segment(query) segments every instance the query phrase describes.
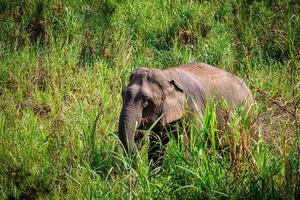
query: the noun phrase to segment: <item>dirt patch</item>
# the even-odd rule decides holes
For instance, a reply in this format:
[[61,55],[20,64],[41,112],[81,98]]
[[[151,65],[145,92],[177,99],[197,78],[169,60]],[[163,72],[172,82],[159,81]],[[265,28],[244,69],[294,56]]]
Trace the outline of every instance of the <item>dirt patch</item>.
[[263,139],[266,143],[271,145],[275,147],[281,146],[283,141],[284,142],[290,145],[295,135],[295,123],[293,117],[290,113],[285,112],[280,108],[273,104],[274,105],[270,105],[257,116],[251,128],[251,136],[253,140],[257,142],[259,139]]
[[47,85],[49,85],[51,78],[51,76],[48,70],[43,67],[38,67],[35,72],[33,76],[32,75],[31,80],[30,82],[37,86],[38,89],[45,92]]
[[14,92],[16,92],[18,87],[18,84],[17,77],[16,77],[11,73],[10,72],[8,78],[4,83],[5,88],[6,88],[11,91]]
[[46,195],[50,193],[50,187],[47,183],[40,179],[35,179],[35,181],[30,185],[26,185],[26,180],[27,180],[29,176],[33,176],[33,174],[29,171],[18,168],[13,168],[9,166],[6,172],[9,182],[14,183],[16,187],[21,188],[19,187],[23,187],[23,191],[21,192],[19,197],[16,198],[11,190],[9,196],[8,194],[8,199],[14,200],[15,199],[36,199],[40,196],[42,195]]
[[20,103],[19,104],[18,102],[17,107],[22,110],[27,109],[29,109],[33,111],[36,115],[40,116],[44,116],[48,115],[51,111],[51,109],[50,105],[44,103],[40,103],[31,101],[25,101]]
[[193,45],[195,45],[197,41],[197,37],[195,33],[192,31],[187,30],[184,28],[180,27],[178,30],[178,32],[179,42],[180,46]]

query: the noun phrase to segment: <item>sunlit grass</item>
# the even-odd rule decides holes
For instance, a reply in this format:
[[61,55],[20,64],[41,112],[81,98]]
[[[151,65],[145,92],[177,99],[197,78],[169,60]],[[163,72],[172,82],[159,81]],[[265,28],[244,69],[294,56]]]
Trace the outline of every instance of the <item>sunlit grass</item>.
[[[299,60],[299,6],[287,1],[276,2],[266,1],[257,2],[235,1],[116,1],[112,0],[98,1],[20,1],[4,1],[0,2],[0,199],[215,199],[296,199],[299,164],[299,153],[296,149],[300,138],[299,115],[292,115],[261,94],[255,87],[262,89],[268,96],[292,113],[299,108]],[[178,133],[183,133],[178,139],[172,138],[167,148],[163,165],[157,173],[152,172],[147,158],[148,136],[152,130],[145,131],[144,145],[135,161],[125,155],[116,131],[121,107],[121,89],[127,84],[130,73],[139,66],[165,68],[189,62],[204,62],[218,66],[243,78],[251,89],[256,101],[250,113],[242,108],[235,111],[228,122],[230,128],[221,133],[217,128],[215,105],[207,106],[201,125],[196,121],[183,120],[182,125],[177,127]],[[187,140],[188,133],[192,137]]]

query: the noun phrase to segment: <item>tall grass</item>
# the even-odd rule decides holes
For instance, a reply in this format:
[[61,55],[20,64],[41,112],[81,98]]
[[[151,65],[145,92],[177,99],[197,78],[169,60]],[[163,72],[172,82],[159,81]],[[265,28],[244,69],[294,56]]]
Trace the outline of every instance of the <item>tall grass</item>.
[[[299,199],[299,137],[300,61],[299,57],[300,37],[299,4],[295,1],[186,1],[120,1],[112,0],[94,1],[84,0],[78,1],[0,0],[0,199],[193,199]],[[189,131],[196,139],[187,144],[184,138],[172,139],[168,145],[162,168],[158,173],[151,173],[147,159],[147,137],[137,167],[133,167],[131,160],[125,156],[116,133],[121,104],[120,91],[127,83],[131,71],[140,66],[164,68],[190,62],[204,62],[218,66],[245,79],[252,91],[256,100],[249,118],[243,110],[237,110],[229,121],[230,130],[221,135],[216,129],[215,110],[207,106],[202,129],[191,122],[183,122],[183,127],[178,127],[179,132]],[[221,150],[217,147],[222,143],[226,144]]]

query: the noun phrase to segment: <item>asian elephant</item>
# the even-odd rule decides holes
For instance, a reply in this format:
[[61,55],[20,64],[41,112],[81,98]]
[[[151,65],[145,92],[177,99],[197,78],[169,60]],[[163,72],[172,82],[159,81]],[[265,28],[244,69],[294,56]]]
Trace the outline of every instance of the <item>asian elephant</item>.
[[[232,74],[216,67],[201,63],[195,63],[191,64],[187,64],[162,70],[154,68],[146,68],[142,67],[133,72],[130,77],[130,84],[122,90],[122,94],[123,104],[119,120],[119,138],[128,154],[135,154],[137,150],[137,145],[141,137],[135,129],[147,129],[155,122],[159,119],[159,121],[152,130],[156,134],[151,134],[148,155],[149,159],[155,164],[163,157],[165,147],[169,140],[167,133],[169,124],[177,123],[185,114],[185,110],[188,109],[194,114],[201,116],[201,113],[204,113],[207,102],[212,99],[220,100],[222,99],[226,101],[230,108],[233,108],[239,104],[243,104],[249,107],[253,101],[252,95],[245,82]],[[217,121],[221,124],[224,113],[219,113],[217,108]]]

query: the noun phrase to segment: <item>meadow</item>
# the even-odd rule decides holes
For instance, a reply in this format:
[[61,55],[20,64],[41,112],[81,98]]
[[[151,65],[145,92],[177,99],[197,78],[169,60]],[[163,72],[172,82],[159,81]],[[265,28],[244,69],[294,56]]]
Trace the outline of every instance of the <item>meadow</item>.
[[[0,0],[0,199],[300,199],[300,12],[300,3],[296,0],[264,1],[242,0],[171,0],[127,0],[123,1],[117,0],[64,0]],[[203,132],[188,122],[184,123],[192,133],[200,137],[201,141],[184,148],[182,142],[175,140],[170,141],[161,171],[155,174],[150,171],[146,153],[147,141],[140,154],[138,166],[133,167],[130,159],[125,155],[118,139],[118,120],[122,104],[121,91],[127,84],[132,71],[140,66],[165,68],[191,62],[204,62],[224,69],[244,79],[251,90],[255,99],[251,114],[236,110],[230,122],[232,131],[221,136],[228,143],[228,148],[221,150],[204,142],[209,138],[217,141],[214,108],[208,107],[203,121],[204,127]],[[189,157],[184,156],[189,151]]]

